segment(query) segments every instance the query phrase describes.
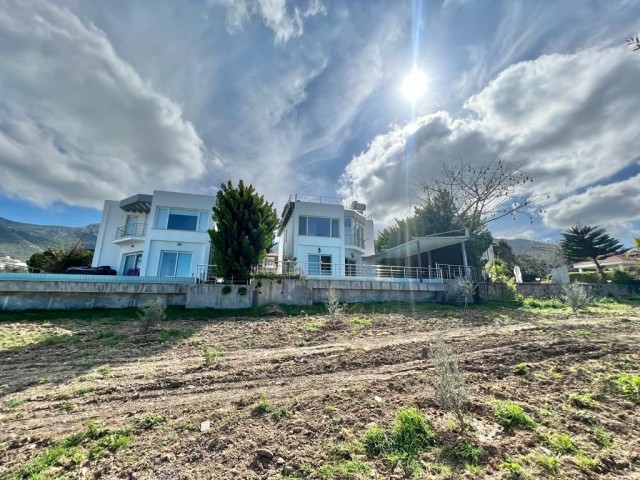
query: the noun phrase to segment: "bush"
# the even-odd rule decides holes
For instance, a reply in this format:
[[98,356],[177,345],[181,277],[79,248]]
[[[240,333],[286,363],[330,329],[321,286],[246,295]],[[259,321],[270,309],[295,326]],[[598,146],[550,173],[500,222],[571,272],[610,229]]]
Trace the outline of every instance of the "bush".
[[616,270],[611,272],[606,272],[607,279],[616,284],[629,284],[633,282],[639,280],[635,276],[627,272],[623,271]]
[[245,287],[239,287],[238,291],[238,295],[243,296],[245,296],[247,293],[247,288]]
[[569,272],[570,283],[584,283],[593,284],[600,283],[601,279],[600,275],[596,272]]
[[460,425],[461,432],[464,432],[464,412],[468,403],[468,395],[465,387],[463,374],[460,372],[457,359],[453,350],[441,340],[438,340],[432,354],[435,370],[437,377],[435,388],[437,401],[440,406],[452,412],[457,418]]
[[224,295],[228,295],[231,291],[231,286],[227,285],[226,285],[222,288],[222,294]]
[[327,294],[327,299],[324,303],[330,318],[329,322],[329,326],[333,328],[337,327],[340,323],[343,311],[343,306],[339,303],[337,294],[334,288],[330,287]]
[[585,308],[592,303],[592,299],[583,286],[576,284],[567,284],[563,286],[563,293],[562,298],[563,302],[571,307],[574,313],[578,310]]
[[146,334],[155,326],[166,319],[166,306],[160,297],[155,297],[153,301],[148,305],[141,308],[139,313],[140,325],[140,331]]

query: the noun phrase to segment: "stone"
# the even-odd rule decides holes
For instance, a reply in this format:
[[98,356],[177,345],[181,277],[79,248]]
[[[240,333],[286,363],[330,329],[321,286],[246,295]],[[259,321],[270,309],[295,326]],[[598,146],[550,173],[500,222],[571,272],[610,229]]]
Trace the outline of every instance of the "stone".
[[256,453],[258,457],[265,460],[270,461],[272,460],[274,456],[273,452],[265,448],[261,448],[257,449]]
[[200,423],[200,431],[202,432],[206,432],[210,430],[211,426],[211,424],[209,420],[205,421]]

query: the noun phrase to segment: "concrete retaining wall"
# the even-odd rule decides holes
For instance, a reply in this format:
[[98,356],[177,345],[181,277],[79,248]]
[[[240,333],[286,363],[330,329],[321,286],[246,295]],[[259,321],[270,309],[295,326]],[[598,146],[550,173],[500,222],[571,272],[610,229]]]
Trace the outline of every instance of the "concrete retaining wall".
[[12,281],[2,280],[0,284],[0,310],[15,311],[29,309],[78,309],[140,307],[149,303],[158,296],[168,305],[185,305],[188,285],[139,283],[112,283],[56,281]]
[[[523,283],[517,285],[517,292],[525,296],[543,299],[550,298],[559,298],[563,294],[562,285],[557,284]],[[623,284],[605,284],[581,284],[593,297],[616,296],[626,295],[633,292],[632,286]],[[480,283],[478,290],[478,294],[483,301],[496,300],[501,299],[503,287],[499,284],[489,283]]]
[[[449,298],[455,285],[428,283],[422,284],[378,281],[322,280],[267,280],[263,279],[251,285],[236,285],[228,286],[215,284],[188,285],[125,283],[114,283],[59,281],[14,281],[0,280],[0,310],[113,308],[136,307],[145,305],[158,296],[168,305],[183,305],[187,308],[216,308],[235,309],[255,307],[274,304],[309,305],[315,302],[325,302],[330,288],[334,288],[341,303],[397,301],[410,302],[441,301]],[[223,294],[225,287],[231,291]],[[246,289],[244,296],[239,292]]]

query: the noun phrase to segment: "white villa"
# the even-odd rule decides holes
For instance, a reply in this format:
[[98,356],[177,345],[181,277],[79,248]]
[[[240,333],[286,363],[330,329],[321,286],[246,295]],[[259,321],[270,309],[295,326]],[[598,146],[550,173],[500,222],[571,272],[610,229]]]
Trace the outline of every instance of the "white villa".
[[210,247],[210,238],[207,230],[212,227],[212,208],[215,204],[215,196],[160,191],[154,191],[152,195],[138,194],[120,201],[106,200],[104,206],[92,264],[93,267],[107,265],[116,270],[118,275],[174,277],[192,277],[196,275],[197,265],[209,263]]

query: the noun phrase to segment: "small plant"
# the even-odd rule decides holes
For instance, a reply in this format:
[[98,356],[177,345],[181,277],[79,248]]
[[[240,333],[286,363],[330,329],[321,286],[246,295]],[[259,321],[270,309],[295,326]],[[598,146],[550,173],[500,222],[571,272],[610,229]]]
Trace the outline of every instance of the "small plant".
[[592,432],[595,443],[604,448],[610,448],[613,444],[613,434],[605,429],[601,425],[597,425],[593,428],[593,432]]
[[328,480],[338,480],[357,479],[374,478],[371,468],[364,463],[357,460],[344,460],[323,465],[319,468],[318,472],[321,478]]
[[513,373],[516,375],[524,376],[530,373],[531,369],[530,365],[526,363],[518,363],[513,369]]
[[620,393],[629,397],[635,404],[640,404],[640,376],[638,375],[633,376],[628,374],[620,374],[617,378],[613,383],[613,387],[616,392]]
[[553,455],[541,454],[536,454],[531,457],[533,461],[541,467],[547,473],[553,475],[557,475],[559,471],[560,463],[558,457]]
[[133,441],[133,437],[124,432],[117,431],[119,432],[110,433],[101,438],[89,451],[90,458],[95,459],[100,457],[106,453],[107,451],[114,452],[119,449],[130,445]]
[[231,291],[231,286],[227,285],[226,285],[222,288],[222,294],[224,295],[228,295]]
[[225,354],[216,350],[209,346],[205,346],[203,350],[204,365],[209,366],[213,364],[217,358],[225,356]]
[[61,410],[62,410],[68,413],[69,413],[77,409],[78,407],[76,403],[72,402],[65,402],[60,406]]
[[530,478],[529,474],[523,466],[515,459],[507,458],[501,464],[500,462],[499,468],[505,470],[507,478],[517,480],[522,480]]
[[140,327],[140,332],[144,334],[148,333],[158,324],[166,320],[166,306],[160,297],[155,297],[150,304],[141,308],[139,313]]
[[483,448],[479,447],[468,441],[462,441],[449,448],[445,449],[445,455],[452,460],[455,464],[470,465],[476,466],[481,463],[486,457],[486,452]]
[[245,287],[239,287],[238,290],[238,295],[243,296],[245,296],[247,293],[247,288]]
[[104,376],[106,376],[109,374],[111,370],[109,366],[107,365],[103,365],[98,368],[98,373],[99,373]]
[[575,393],[571,393],[569,396],[569,401],[575,406],[579,408],[592,408],[598,405],[598,402],[592,398],[592,394],[587,393],[583,394]]
[[21,406],[25,403],[26,399],[21,397],[19,397],[6,401],[4,406],[8,409],[12,410],[17,408]]
[[563,453],[571,453],[576,451],[576,447],[572,439],[568,434],[564,433],[553,433],[551,434],[543,434],[542,437],[549,445],[554,452],[562,454]]
[[432,354],[435,371],[437,378],[435,388],[437,402],[443,408],[453,413],[456,417],[460,426],[461,433],[464,433],[465,425],[464,413],[469,401],[467,392],[465,386],[464,378],[459,368],[458,361],[454,352],[442,339],[439,339],[433,349]]
[[332,328],[336,328],[340,323],[343,311],[343,306],[339,302],[337,294],[334,288],[330,287],[327,293],[327,299],[325,302],[325,306],[327,311],[329,315],[329,326]]
[[571,307],[574,313],[589,306],[592,302],[592,299],[585,288],[581,285],[573,283],[570,283],[562,286],[563,294],[561,298],[563,302]]
[[181,339],[189,336],[191,332],[182,329],[176,328],[171,328],[164,330],[160,333],[160,341],[164,343]]
[[531,416],[527,414],[521,406],[511,402],[496,402],[494,409],[494,416],[498,422],[505,427],[509,428],[520,427],[531,429],[536,426],[536,422]]
[[592,471],[600,464],[599,460],[595,458],[589,456],[582,452],[578,452],[573,458],[574,463],[582,470],[587,472]]
[[269,399],[266,394],[261,394],[260,399],[257,403],[252,406],[251,410],[253,415],[259,416],[260,415],[269,414],[273,415],[277,417],[290,417],[292,413],[291,409],[287,407],[276,407],[271,404]]
[[371,457],[376,457],[388,450],[388,446],[389,440],[385,431],[385,430],[378,426],[372,426],[367,429],[364,436],[363,443],[366,453]]
[[458,287],[464,303],[464,308],[466,309],[470,300],[472,299],[477,286],[472,280],[462,277],[457,279]]
[[156,426],[167,422],[169,417],[165,414],[159,414],[153,413],[147,415],[140,420],[136,422],[135,427],[145,429],[150,429]]

